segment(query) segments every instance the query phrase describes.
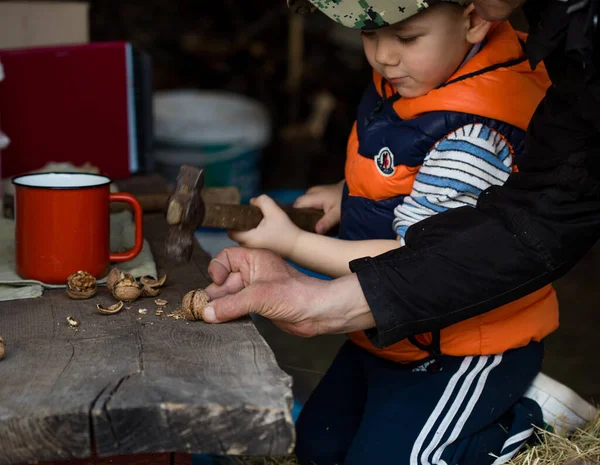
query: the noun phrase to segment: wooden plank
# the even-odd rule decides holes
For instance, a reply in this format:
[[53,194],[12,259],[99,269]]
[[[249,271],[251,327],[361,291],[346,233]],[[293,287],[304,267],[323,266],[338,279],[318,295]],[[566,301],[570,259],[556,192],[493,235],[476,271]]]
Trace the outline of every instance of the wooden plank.
[[[7,356],[0,364],[0,465],[143,453],[168,452],[203,453],[227,455],[283,455],[293,448],[294,432],[290,411],[292,402],[291,378],[278,367],[272,352],[248,318],[219,326],[165,317],[166,313],[176,310],[187,291],[208,285],[207,266],[210,257],[197,247],[190,263],[175,265],[166,263],[162,254],[166,228],[162,214],[145,217],[145,236],[151,245],[160,275],[166,272],[169,280],[159,296],[169,301],[163,315],[156,316],[154,298],[143,298],[116,315],[104,316],[96,312],[96,302],[111,303],[113,299],[104,287],[93,298],[85,301],[70,300],[63,291],[46,291],[42,298],[0,303],[0,332],[7,345]],[[70,327],[66,321],[70,315],[81,324],[76,328]],[[147,308],[148,314],[139,315],[139,308]]]
[[187,454],[156,453],[154,454],[139,454],[134,456],[130,455],[114,456],[99,458],[101,457],[92,457],[83,459],[55,462],[43,462],[39,465],[175,465],[175,460],[172,464],[172,454],[176,457],[186,457],[187,461],[181,463],[181,465],[191,465],[191,455]]
[[180,453],[155,453],[153,454],[146,454],[126,455],[103,457],[92,457],[84,459],[55,462],[41,462],[40,465],[192,465],[192,455]]

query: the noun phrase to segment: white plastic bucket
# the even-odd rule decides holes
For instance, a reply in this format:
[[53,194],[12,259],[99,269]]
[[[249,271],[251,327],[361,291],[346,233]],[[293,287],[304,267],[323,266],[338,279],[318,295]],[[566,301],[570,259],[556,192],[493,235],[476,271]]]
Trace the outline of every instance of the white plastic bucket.
[[269,142],[271,129],[267,112],[261,104],[245,96],[219,91],[178,90],[159,92],[154,95],[154,113],[155,149],[154,153],[157,169],[171,181],[175,181],[180,165],[189,164],[204,168],[206,186],[238,186],[243,203],[259,193],[260,185],[260,161],[262,150]]

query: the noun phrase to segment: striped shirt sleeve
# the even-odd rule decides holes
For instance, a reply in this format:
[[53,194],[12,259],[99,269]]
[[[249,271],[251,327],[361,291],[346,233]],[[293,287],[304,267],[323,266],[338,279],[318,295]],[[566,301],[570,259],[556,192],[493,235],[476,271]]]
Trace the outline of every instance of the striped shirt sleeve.
[[411,193],[395,210],[394,229],[402,240],[409,226],[435,214],[463,206],[475,206],[480,193],[492,185],[501,185],[506,181],[512,169],[512,153],[510,145],[498,132],[478,123],[463,126],[437,142],[427,155],[415,179]]

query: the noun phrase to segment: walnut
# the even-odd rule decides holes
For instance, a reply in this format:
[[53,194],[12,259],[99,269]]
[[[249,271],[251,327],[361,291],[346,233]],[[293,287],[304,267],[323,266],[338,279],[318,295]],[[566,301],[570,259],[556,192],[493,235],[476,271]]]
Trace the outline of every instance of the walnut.
[[99,304],[97,304],[97,308],[99,312],[100,313],[106,315],[119,313],[123,307],[123,303],[124,302],[120,301],[119,302],[113,305],[109,306],[106,307]]
[[66,289],[68,296],[73,299],[87,299],[95,295],[97,290],[96,283],[96,279],[88,273],[80,270],[70,275],[67,282]]
[[210,297],[206,291],[202,289],[199,289],[188,292],[184,297],[182,303],[182,308],[185,318],[190,321],[201,320],[203,311],[210,301]]
[[2,337],[0,335],[0,360],[4,359],[6,352],[6,345],[3,341]]
[[120,280],[123,276],[123,274],[119,269],[115,267],[115,268],[111,269],[107,277],[106,286],[109,291],[112,291],[116,282]]
[[134,277],[128,273],[124,273],[122,278],[117,281],[114,285],[112,291],[113,296],[118,300],[126,302],[131,302],[136,300],[140,296],[142,292]]

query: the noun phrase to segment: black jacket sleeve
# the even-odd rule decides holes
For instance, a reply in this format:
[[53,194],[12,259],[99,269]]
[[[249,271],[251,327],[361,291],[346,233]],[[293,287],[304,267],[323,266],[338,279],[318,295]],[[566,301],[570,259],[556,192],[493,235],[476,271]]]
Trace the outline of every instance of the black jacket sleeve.
[[541,0],[526,8],[531,30],[526,48],[533,66],[543,58],[553,83],[531,121],[526,140],[527,155],[504,185],[490,188],[481,195],[476,208],[466,207],[448,211],[413,225],[406,235],[406,246],[377,257],[356,260],[351,263],[376,321],[376,328],[366,332],[377,347],[383,347],[415,334],[437,330],[460,321],[491,310],[533,292],[563,275],[592,247],[600,235],[600,78],[594,65],[600,66],[598,57],[597,10],[600,0],[579,1]]

